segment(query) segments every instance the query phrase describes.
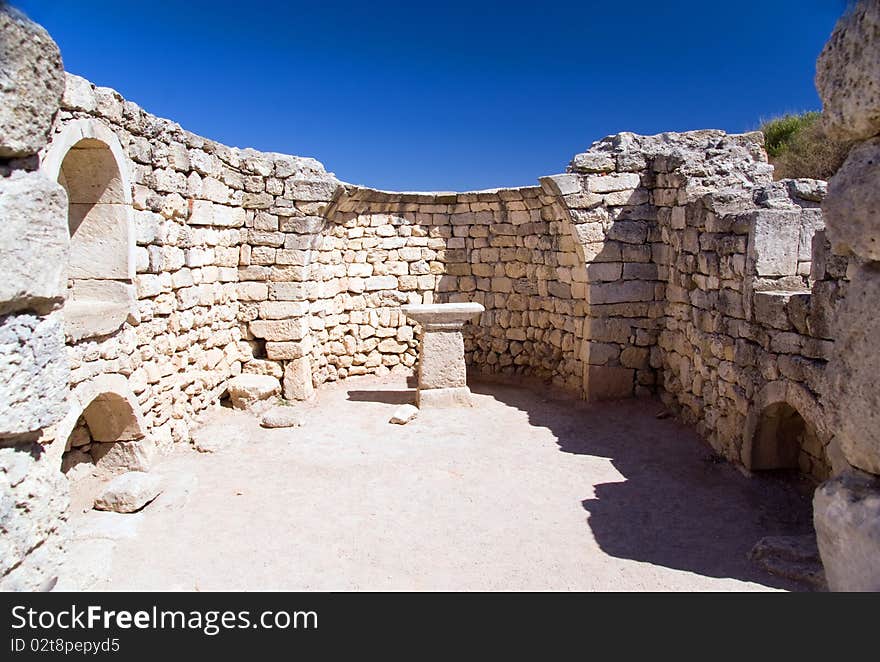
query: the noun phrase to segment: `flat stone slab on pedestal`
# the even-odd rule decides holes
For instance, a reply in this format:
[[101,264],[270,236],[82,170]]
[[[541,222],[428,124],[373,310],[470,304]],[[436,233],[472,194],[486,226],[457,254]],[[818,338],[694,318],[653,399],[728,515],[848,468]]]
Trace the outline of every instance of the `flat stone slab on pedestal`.
[[418,407],[464,407],[471,406],[470,392],[467,386],[463,336],[461,332],[464,323],[478,319],[484,308],[480,303],[451,303],[447,304],[414,304],[401,306],[405,315],[422,326],[419,355],[418,386],[416,400]]
[[450,325],[460,328],[467,322],[477,319],[485,309],[480,303],[447,303],[445,304],[408,304],[400,307],[406,316],[424,326]]

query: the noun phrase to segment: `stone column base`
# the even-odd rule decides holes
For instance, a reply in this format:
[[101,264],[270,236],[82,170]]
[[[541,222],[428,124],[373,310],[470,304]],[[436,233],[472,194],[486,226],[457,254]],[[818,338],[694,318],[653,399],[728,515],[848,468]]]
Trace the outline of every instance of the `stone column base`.
[[454,387],[450,388],[418,389],[417,394],[416,403],[419,408],[442,408],[469,407],[473,406],[470,389],[467,387]]

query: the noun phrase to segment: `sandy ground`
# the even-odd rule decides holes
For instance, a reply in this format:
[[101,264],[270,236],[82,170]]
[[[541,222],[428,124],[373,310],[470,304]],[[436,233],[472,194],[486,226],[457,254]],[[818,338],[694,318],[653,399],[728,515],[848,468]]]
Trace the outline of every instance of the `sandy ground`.
[[809,532],[810,499],[793,486],[764,477],[746,477],[730,465],[714,461],[711,451],[688,427],[654,416],[663,407],[653,399],[591,405],[550,391],[474,383],[474,409],[424,411],[406,427],[387,423],[397,405],[414,400],[404,381],[358,378],[321,388],[316,402],[302,407],[304,426],[296,429],[264,430],[247,414],[224,409],[211,415],[212,427],[232,440],[226,448],[208,455],[181,446],[154,469],[165,477],[166,491],[140,513],[125,515],[93,511],[76,513],[71,522],[76,537],[59,590],[755,590],[808,588],[766,573],[747,560],[748,550],[762,536]]

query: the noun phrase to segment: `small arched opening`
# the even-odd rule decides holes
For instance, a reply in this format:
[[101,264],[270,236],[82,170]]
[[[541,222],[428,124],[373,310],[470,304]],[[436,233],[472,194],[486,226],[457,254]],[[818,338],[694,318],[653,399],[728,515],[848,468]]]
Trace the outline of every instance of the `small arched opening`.
[[822,444],[815,428],[807,422],[795,407],[784,401],[767,405],[761,412],[751,445],[751,470],[787,470],[796,471],[818,482],[825,480],[831,475],[831,469]]
[[70,254],[68,266],[68,295],[65,307],[65,329],[69,339],[73,340],[110,334],[117,330],[134,310],[133,281],[133,235],[130,221],[131,207],[131,192],[121,148],[115,136],[110,130],[93,120],[81,120],[69,124],[53,141],[43,161],[43,168],[47,175],[60,183],[68,193],[68,226],[70,234]]
[[81,506],[89,507],[103,483],[114,476],[132,470],[148,470],[152,447],[145,435],[145,425],[139,406],[127,386],[125,378],[120,375],[105,375],[80,385],[74,390],[71,409],[68,415],[56,428],[53,446],[57,443],[61,471],[69,478],[75,508]]

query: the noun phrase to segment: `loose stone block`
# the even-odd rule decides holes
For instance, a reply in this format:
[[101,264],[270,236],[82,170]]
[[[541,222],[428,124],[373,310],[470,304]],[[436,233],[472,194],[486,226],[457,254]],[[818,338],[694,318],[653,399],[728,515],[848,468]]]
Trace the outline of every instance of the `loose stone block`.
[[267,428],[281,428],[300,427],[302,424],[302,416],[294,407],[287,406],[274,407],[263,414],[260,421],[261,426]]
[[397,408],[392,415],[389,421],[389,423],[401,425],[405,425],[415,419],[419,413],[419,409],[411,404],[404,404]]
[[97,497],[94,503],[94,507],[99,510],[127,513],[136,512],[155,499],[162,492],[162,478],[158,475],[135,471],[131,471],[116,477],[107,485],[101,495]]
[[281,389],[277,379],[267,375],[243,374],[230,379],[226,387],[234,409],[248,409],[258,402],[267,400],[278,394]]
[[300,358],[305,354],[302,342],[283,342],[267,341],[265,347],[266,351],[266,355],[269,359],[276,360],[287,360]]

